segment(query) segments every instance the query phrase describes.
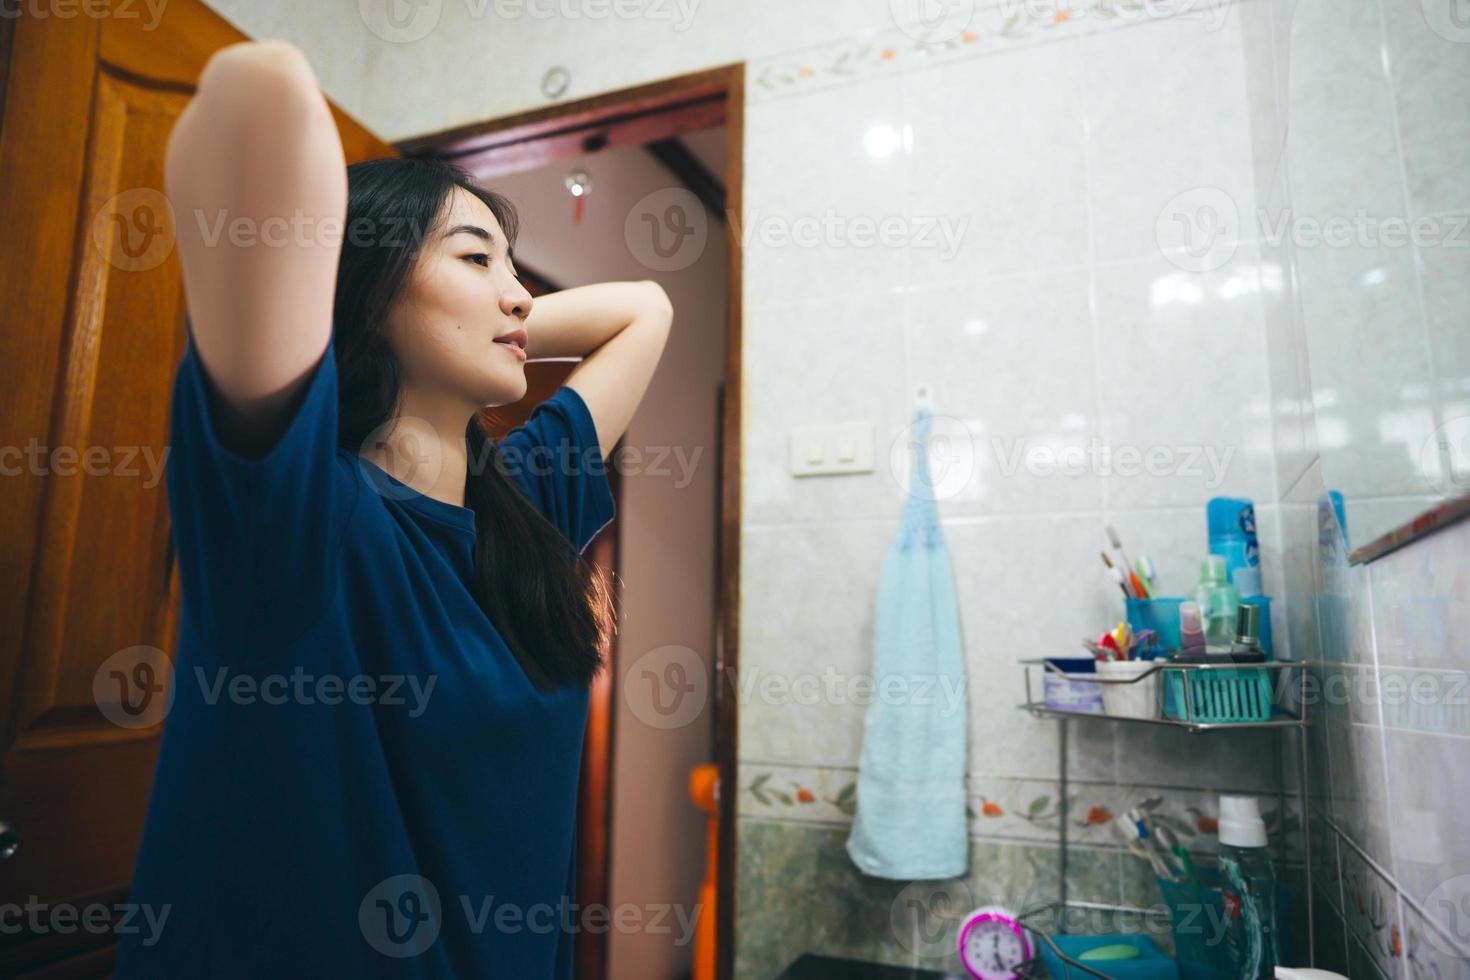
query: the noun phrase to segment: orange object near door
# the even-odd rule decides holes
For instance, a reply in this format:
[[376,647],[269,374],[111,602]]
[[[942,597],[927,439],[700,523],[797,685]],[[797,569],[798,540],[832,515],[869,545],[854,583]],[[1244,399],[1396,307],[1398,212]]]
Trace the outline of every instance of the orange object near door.
[[700,904],[695,935],[692,980],[714,980],[716,967],[716,908],[719,824],[717,803],[719,787],[718,766],[713,763],[693,767],[690,778],[690,794],[695,804],[710,815],[707,824],[707,853],[706,874],[700,889]]

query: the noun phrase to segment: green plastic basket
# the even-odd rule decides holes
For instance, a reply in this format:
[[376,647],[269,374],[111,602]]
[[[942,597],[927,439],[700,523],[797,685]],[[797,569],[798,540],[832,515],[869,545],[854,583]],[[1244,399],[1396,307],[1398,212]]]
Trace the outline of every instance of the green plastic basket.
[[[1244,723],[1270,720],[1272,708],[1272,689],[1268,670],[1256,667],[1209,669],[1165,668],[1166,696],[1165,713],[1167,717],[1194,723]],[[1185,696],[1186,683],[1188,687],[1188,701]]]

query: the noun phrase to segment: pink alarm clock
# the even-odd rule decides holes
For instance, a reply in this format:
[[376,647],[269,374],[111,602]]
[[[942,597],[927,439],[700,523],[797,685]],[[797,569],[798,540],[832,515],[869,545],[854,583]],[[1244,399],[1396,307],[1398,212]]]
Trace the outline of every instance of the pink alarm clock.
[[1032,947],[1025,929],[1009,911],[998,907],[988,906],[977,909],[966,918],[958,934],[958,955],[970,976],[979,980],[1017,980],[1020,966],[1032,958]]

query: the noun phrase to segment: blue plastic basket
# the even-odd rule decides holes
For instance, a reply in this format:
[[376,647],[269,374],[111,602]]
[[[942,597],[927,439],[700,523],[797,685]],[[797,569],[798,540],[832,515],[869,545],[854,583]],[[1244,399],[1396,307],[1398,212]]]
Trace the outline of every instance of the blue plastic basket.
[[[1272,687],[1268,670],[1257,667],[1206,669],[1165,668],[1164,672],[1166,685],[1165,712],[1167,717],[1187,722],[1216,724],[1266,721],[1270,719],[1272,710]],[[1187,684],[1188,700],[1184,697]]]
[[[1150,937],[1139,935],[1074,936],[1061,935],[1049,937],[1062,955],[1072,958],[1116,980],[1178,980],[1180,974],[1174,961],[1162,953]],[[1071,977],[1082,978],[1091,976],[1068,967],[1043,941],[1039,948],[1040,959],[1054,980]],[[1091,950],[1110,945],[1129,945],[1139,950],[1139,957],[1131,960],[1102,960],[1090,962],[1080,959],[1081,955]]]
[[1169,910],[1175,946],[1175,959],[1181,980],[1229,980],[1230,974],[1228,956],[1224,942],[1224,902],[1219,886],[1219,874],[1212,868],[1201,868],[1200,878],[1204,885],[1158,879],[1159,886]]

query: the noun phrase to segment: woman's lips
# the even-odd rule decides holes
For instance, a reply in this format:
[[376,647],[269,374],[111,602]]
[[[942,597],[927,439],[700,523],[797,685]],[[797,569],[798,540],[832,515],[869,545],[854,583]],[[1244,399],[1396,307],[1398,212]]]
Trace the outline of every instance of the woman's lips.
[[508,341],[496,341],[497,345],[512,351],[514,355],[520,360],[524,362],[527,356],[524,350],[515,343]]

